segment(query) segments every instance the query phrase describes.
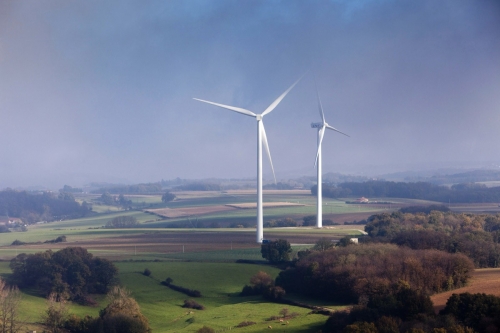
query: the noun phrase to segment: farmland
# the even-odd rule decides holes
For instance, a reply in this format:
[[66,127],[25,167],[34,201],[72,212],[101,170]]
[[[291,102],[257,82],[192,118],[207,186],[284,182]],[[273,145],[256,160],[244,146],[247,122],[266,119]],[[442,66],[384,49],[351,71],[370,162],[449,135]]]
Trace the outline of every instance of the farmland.
[[[242,332],[259,332],[271,325],[275,328],[281,328],[281,323],[265,320],[272,316],[277,316],[285,306],[265,301],[257,296],[241,297],[237,295],[253,274],[263,270],[275,277],[280,270],[265,263],[262,259],[259,245],[255,243],[255,228],[254,191],[229,191],[225,192],[177,192],[175,201],[163,204],[160,196],[126,196],[141,209],[123,210],[113,206],[95,205],[95,215],[77,219],[30,225],[27,232],[2,233],[0,243],[0,272],[4,277],[9,275],[8,260],[20,253],[33,253],[51,249],[55,251],[68,246],[79,246],[87,249],[95,255],[113,260],[118,265],[121,284],[131,291],[144,313],[149,319],[154,332],[193,332],[205,325],[220,331],[228,330],[245,321],[251,321],[257,324],[237,329]],[[336,225],[318,229],[311,227],[265,228],[264,233],[266,239],[285,238],[292,244],[293,256],[300,250],[311,247],[318,239],[324,237],[335,240],[347,235],[357,236],[362,233],[363,225]],[[315,198],[306,191],[265,191],[264,199],[267,204],[264,208],[265,220],[287,218],[300,222],[304,216],[315,214]],[[390,205],[352,205],[339,200],[324,199],[324,218],[339,223],[362,220],[377,212],[390,211],[403,206],[430,203],[418,200],[385,199]],[[299,315],[282,328],[289,332],[317,332],[326,320],[325,316],[310,313],[307,309],[290,306],[285,307]],[[29,314],[24,317],[30,328],[41,330],[39,324],[46,306],[44,298],[30,291],[23,291],[22,313]],[[162,286],[159,282],[169,277],[185,287],[200,290],[203,296],[199,301],[207,309],[188,311],[181,306],[186,296]],[[107,229],[102,226],[115,217],[124,215],[135,217],[140,224],[139,228],[123,229]],[[97,316],[99,308],[106,305],[104,297],[98,296],[99,307],[93,308],[71,304],[70,312],[81,316],[86,315]],[[315,300],[301,299],[299,301],[335,309],[339,305],[322,303]],[[154,210],[175,211],[185,213],[166,217]],[[63,243],[46,242],[64,235],[67,241]],[[148,277],[141,274],[145,267],[152,271],[152,276]],[[240,259],[249,260],[256,264],[240,264],[235,262]],[[16,246],[10,245],[15,239],[27,244]],[[82,196],[77,199],[91,201],[94,196]]]
[[[193,332],[205,325],[220,331],[228,330],[245,321],[251,321],[257,324],[237,329],[242,332],[259,332],[271,325],[276,328],[281,324],[265,320],[272,316],[277,316],[284,306],[264,301],[261,297],[239,297],[238,293],[254,274],[262,270],[275,277],[280,270],[264,263],[260,253],[260,246],[255,243],[255,227],[240,228],[200,228],[189,224],[196,218],[198,222],[219,221],[230,223],[255,222],[255,211],[251,208],[255,195],[251,190],[231,193],[210,193],[190,192],[176,193],[178,199],[166,205],[161,203],[160,196],[126,196],[133,202],[151,209],[185,210],[193,215],[168,218],[146,212],[141,209],[124,211],[112,206],[94,205],[95,215],[79,219],[59,221],[29,226],[27,232],[15,232],[3,234],[0,243],[0,274],[7,277],[9,273],[8,260],[20,253],[34,253],[50,249],[54,251],[67,246],[82,246],[95,255],[113,260],[118,265],[121,284],[131,291],[144,313],[149,319],[154,332]],[[264,209],[265,218],[293,217],[298,220],[315,212],[315,198],[302,191],[265,191],[265,201],[270,202]],[[284,238],[293,244],[293,256],[299,250],[309,247],[322,237],[337,239],[346,235],[359,235],[363,226],[345,226],[341,225],[321,230],[313,228],[281,228],[265,229],[265,237],[269,239]],[[324,315],[309,314],[310,310],[287,305],[290,311],[298,314],[286,327],[287,332],[314,332],[320,329],[326,319]],[[42,296],[23,290],[22,312],[29,328],[41,330],[40,324],[46,304]],[[165,287],[159,283],[168,276],[186,287],[201,290],[203,297],[198,300],[207,308],[202,311],[194,310],[190,312],[181,307],[186,296]],[[352,220],[365,218],[378,209],[348,206],[337,200],[327,200],[327,218]],[[140,228],[126,229],[104,229],[104,225],[116,216],[134,216],[140,224]],[[104,297],[98,296],[99,307],[93,308],[72,304],[69,311],[80,316],[87,315],[96,316],[100,307],[104,307],[106,303]],[[63,243],[49,243],[45,242],[64,235],[68,241]],[[253,260],[259,264],[236,264],[237,259]],[[140,273],[146,268],[152,270],[152,276],[146,277]],[[172,223],[183,223],[187,228],[171,228]],[[322,304],[312,300],[300,300],[335,308],[334,304]],[[15,239],[27,244],[16,246],[10,245]],[[91,201],[94,195],[77,199]],[[215,207],[230,207],[221,211]]]

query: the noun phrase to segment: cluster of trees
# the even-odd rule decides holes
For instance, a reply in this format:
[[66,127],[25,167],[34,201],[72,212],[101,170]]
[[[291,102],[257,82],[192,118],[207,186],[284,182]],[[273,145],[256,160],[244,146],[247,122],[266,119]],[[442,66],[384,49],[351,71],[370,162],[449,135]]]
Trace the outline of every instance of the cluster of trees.
[[500,267],[500,214],[495,215],[483,214],[479,215],[471,214],[433,211],[429,214],[414,214],[397,212],[372,215],[368,220],[365,230],[370,237],[361,239],[364,242],[387,242],[415,249],[435,249],[452,253],[462,253],[468,256],[477,267]]
[[79,188],[73,188],[73,187],[68,185],[64,185],[62,189],[59,190],[59,192],[72,193],[82,193],[83,191],[83,189]]
[[[309,215],[304,217],[303,216],[303,221],[302,226],[315,226],[317,217],[316,215]],[[322,221],[322,225],[325,226],[334,225],[338,225],[341,223],[333,222],[332,220],[328,219],[323,219]]]
[[325,251],[314,251],[300,258],[293,267],[281,272],[276,280],[276,285],[283,287],[288,292],[293,292],[336,302],[356,303],[361,296],[368,296],[380,293],[388,293],[394,285],[404,281],[413,289],[428,293],[433,293],[456,288],[464,285],[469,279],[474,268],[473,263],[463,254],[451,254],[434,250],[414,250],[390,244],[361,244],[335,248]]
[[172,201],[177,197],[172,193],[170,191],[166,191],[162,196],[162,202],[165,203]]
[[493,295],[488,295],[483,293],[477,294],[464,293],[460,294],[453,294],[448,300],[444,309],[440,311],[440,315],[451,315],[459,319],[462,324],[479,332],[500,332],[500,298]]
[[[450,188],[445,186],[440,186],[425,182],[403,182],[381,181],[368,181],[362,183],[352,182],[340,183],[338,187],[334,187],[333,193],[329,190],[333,186],[325,186],[323,190],[323,195],[329,197],[343,197],[351,195],[356,196],[381,197],[394,197],[403,198],[420,199],[443,202],[459,202],[463,203],[478,202],[500,202],[500,187],[493,187],[489,188],[481,184],[472,183],[455,185]],[[337,192],[342,194],[338,195]]]
[[[340,187],[338,187],[332,184],[323,183],[322,186],[322,195],[325,197],[336,198],[347,197],[351,195],[352,193],[349,189],[345,189]],[[317,184],[311,187],[311,191],[312,195],[317,196]]]
[[112,262],[106,259],[95,257],[85,249],[80,247],[68,247],[55,252],[50,250],[33,254],[20,254],[11,260],[10,267],[13,273],[11,278],[21,287],[35,287],[45,294],[48,295],[55,293],[62,299],[69,299],[81,303],[87,304],[92,302],[88,295],[95,293],[105,294],[114,282],[115,284],[118,270]]
[[427,179],[429,181],[435,184],[446,184],[465,183],[469,183],[489,181],[496,181],[500,180],[500,171],[496,170],[474,170],[461,173],[448,175],[443,175],[433,176]]
[[44,324],[50,333],[61,333],[65,332],[74,333],[147,333],[151,331],[147,318],[141,313],[140,308],[136,301],[131,297],[129,292],[125,289],[120,287],[113,287],[107,295],[108,305],[99,311],[99,316],[96,318],[89,316],[81,317],[74,315],[68,315],[67,304],[63,301],[57,301],[53,293],[48,299],[48,309],[45,316]]
[[280,227],[294,227],[298,226],[298,222],[291,218],[286,217],[288,218],[278,219],[277,220],[273,219],[265,222],[263,226],[267,228]]
[[290,260],[290,256],[292,252],[291,245],[287,240],[283,239],[279,239],[272,241],[264,241],[261,246],[261,254],[263,258],[274,264],[279,263],[286,262]]
[[21,218],[24,223],[31,224],[41,221],[52,221],[57,219],[78,218],[88,215],[92,211],[92,207],[86,202],[80,204],[76,201],[71,193],[62,192],[57,195],[50,192],[44,192],[40,194],[36,194],[23,191],[17,191],[9,189],[0,192],[0,211],[7,216]]
[[93,193],[106,193],[117,194],[156,194],[162,191],[162,187],[161,183],[149,183],[145,184],[129,185],[125,185],[106,187],[100,188],[97,190],[91,192]]
[[337,312],[330,316],[323,330],[327,332],[335,332],[352,333],[356,332],[377,333],[389,332],[394,333],[423,333],[427,332],[438,333],[487,333],[500,332],[500,298],[492,295],[462,293],[464,294],[453,294],[448,300],[445,308],[437,316],[433,310],[432,303],[429,297],[421,292],[410,288],[406,285],[400,283],[391,293],[373,295],[360,304],[356,306],[348,312]]
[[419,213],[430,214],[432,211],[449,212],[451,211],[450,208],[444,205],[430,205],[426,206],[412,206],[404,207],[398,210],[402,213],[410,213],[414,214]]
[[175,187],[176,190],[191,191],[222,191],[221,186],[220,184],[212,183],[206,183],[200,182],[198,183],[192,183],[181,185]]
[[272,301],[278,301],[282,300],[286,293],[284,289],[280,287],[275,285],[273,278],[265,272],[261,271],[252,276],[250,280],[250,285],[245,285],[241,291],[240,296],[246,296],[261,295],[265,298]]
[[[451,188],[437,185],[427,182],[403,182],[381,181],[367,181],[365,182],[348,182],[342,183],[337,186],[330,184],[323,184],[322,189],[323,196],[334,198],[353,196],[380,197],[394,197],[429,200],[443,202],[459,202],[463,203],[478,202],[500,202],[500,187],[493,187],[489,188],[484,185],[475,183],[465,183],[453,185]],[[311,186],[311,193],[317,196],[317,185]]]
[[112,196],[109,192],[105,192],[99,197],[98,201],[103,204],[111,206],[120,206],[126,208],[131,208],[132,204],[132,201],[128,199],[127,200],[123,194],[121,194],[116,197],[117,196]]
[[105,227],[108,228],[132,228],[136,227],[140,225],[136,218],[133,216],[122,215],[124,216],[118,216],[112,219],[106,223]]

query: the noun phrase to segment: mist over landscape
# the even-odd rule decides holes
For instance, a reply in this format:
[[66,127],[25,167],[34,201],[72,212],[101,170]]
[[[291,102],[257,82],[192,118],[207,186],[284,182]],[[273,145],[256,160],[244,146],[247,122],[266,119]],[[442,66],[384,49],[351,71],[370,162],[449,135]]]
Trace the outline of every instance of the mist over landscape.
[[[255,120],[193,100],[194,97],[245,108],[260,113],[303,74],[308,73],[265,120],[270,149],[278,180],[314,174],[314,159],[316,152],[316,130],[309,125],[319,119],[313,78],[314,74],[328,123],[348,134],[350,138],[328,131],[323,142],[323,171],[379,178],[395,172],[412,172],[419,175],[452,174],[474,169],[499,169],[498,144],[500,140],[500,3],[496,1],[339,1],[167,1],[132,2],[0,1],[0,160],[0,188],[83,186],[91,182],[137,183],[179,178],[255,178]],[[264,178],[272,179],[268,161],[264,161]]]

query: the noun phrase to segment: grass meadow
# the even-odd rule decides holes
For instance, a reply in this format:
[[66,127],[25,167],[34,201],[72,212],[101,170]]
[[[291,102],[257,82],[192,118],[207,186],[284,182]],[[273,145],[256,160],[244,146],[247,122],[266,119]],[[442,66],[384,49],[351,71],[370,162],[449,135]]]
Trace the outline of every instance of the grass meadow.
[[[328,318],[322,315],[309,314],[311,310],[267,302],[260,297],[241,297],[237,295],[243,286],[249,282],[250,277],[259,271],[264,271],[275,277],[280,271],[276,268],[266,265],[206,262],[175,262],[126,261],[116,263],[119,269],[120,283],[129,290],[139,304],[144,315],[148,318],[154,333],[169,332],[193,332],[206,325],[220,332],[232,329],[243,321],[252,321],[257,324],[243,328],[236,328],[241,332],[260,332],[270,325],[288,332],[317,332]],[[42,330],[40,324],[47,306],[44,298],[29,290],[23,290],[20,312],[23,320],[27,322],[27,328]],[[205,306],[205,310],[193,310],[182,308],[183,301],[189,297],[172,290],[159,283],[170,276],[175,284],[201,291],[202,297],[196,298],[197,302]],[[100,308],[105,306],[106,302],[104,296],[98,297],[99,307],[85,307],[73,304],[69,305],[69,314],[97,316]],[[284,307],[299,314],[295,319],[289,319],[289,325],[282,325],[276,321],[266,321],[270,316],[277,316]],[[5,278],[9,273],[8,262],[0,262],[0,272]],[[146,277],[142,273],[146,267],[152,271],[152,276]],[[321,304],[335,309],[335,305]]]

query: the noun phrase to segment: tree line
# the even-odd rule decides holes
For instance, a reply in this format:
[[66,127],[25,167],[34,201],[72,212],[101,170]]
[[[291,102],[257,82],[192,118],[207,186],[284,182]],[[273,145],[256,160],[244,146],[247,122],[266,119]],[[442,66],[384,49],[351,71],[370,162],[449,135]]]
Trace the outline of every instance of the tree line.
[[91,205],[86,202],[79,204],[75,199],[71,193],[62,192],[57,195],[51,192],[35,193],[30,193],[26,191],[17,191],[9,189],[0,192],[0,214],[5,216],[21,218],[24,223],[29,224],[35,223],[39,221],[52,221],[58,219],[64,219],[84,217],[91,213],[92,209]]
[[175,185],[175,190],[188,191],[221,191],[221,187],[220,184],[212,183],[208,183],[198,182],[196,183],[192,183],[176,186]]
[[[484,185],[475,183],[467,183],[457,184],[450,187],[436,185],[428,182],[404,182],[382,181],[368,181],[364,182],[347,182],[341,183],[337,186],[330,184],[323,184],[322,189],[323,196],[335,198],[351,196],[380,197],[391,197],[430,200],[432,201],[463,203],[500,202],[500,187],[493,187],[489,188]],[[313,185],[311,189],[312,195],[317,195],[317,185]]]
[[102,194],[106,192],[112,194],[147,194],[152,193],[156,194],[157,193],[162,192],[162,186],[160,182],[156,183],[151,183],[131,185],[123,185],[106,187],[102,187],[96,190],[92,191],[92,193]]

